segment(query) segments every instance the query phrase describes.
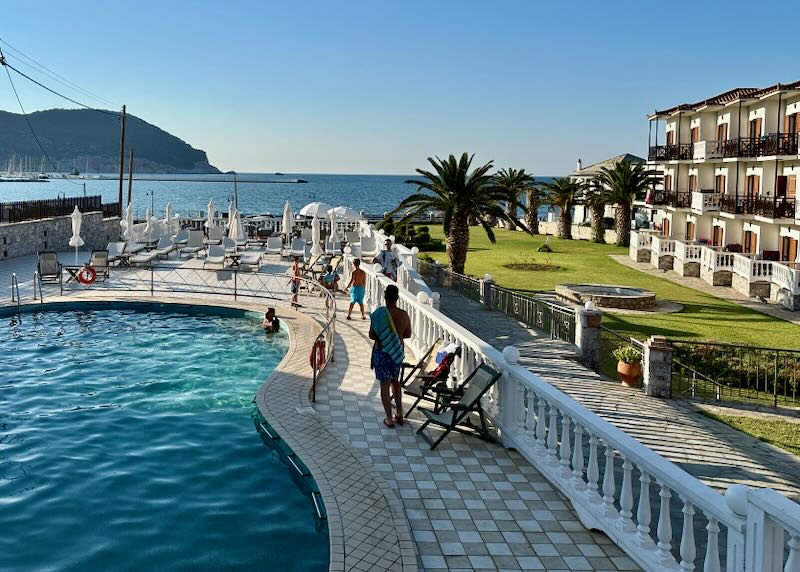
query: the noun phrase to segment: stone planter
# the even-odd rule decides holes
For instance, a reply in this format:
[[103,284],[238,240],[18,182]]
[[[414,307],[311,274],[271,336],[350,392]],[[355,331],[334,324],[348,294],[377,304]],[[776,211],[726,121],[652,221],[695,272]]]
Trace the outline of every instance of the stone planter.
[[623,385],[627,387],[635,387],[637,386],[642,373],[642,362],[632,363],[626,363],[619,360],[617,367],[618,375]]

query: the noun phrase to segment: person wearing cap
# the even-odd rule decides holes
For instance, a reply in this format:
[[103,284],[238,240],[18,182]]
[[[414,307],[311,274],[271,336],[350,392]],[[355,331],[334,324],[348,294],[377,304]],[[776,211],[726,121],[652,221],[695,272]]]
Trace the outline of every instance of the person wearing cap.
[[384,249],[372,261],[381,265],[383,273],[392,280],[396,281],[397,277],[397,269],[400,265],[400,260],[392,245],[392,241],[387,238],[384,244]]

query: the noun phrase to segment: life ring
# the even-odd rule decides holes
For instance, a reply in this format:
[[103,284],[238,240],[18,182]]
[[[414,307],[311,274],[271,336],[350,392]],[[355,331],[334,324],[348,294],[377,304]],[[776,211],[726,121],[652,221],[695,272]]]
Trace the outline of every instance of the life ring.
[[97,273],[95,269],[91,266],[85,266],[78,272],[77,277],[78,282],[85,285],[90,285],[95,282],[97,277]]
[[321,339],[317,339],[312,347],[309,358],[311,367],[320,370],[324,366],[325,360],[325,341]]

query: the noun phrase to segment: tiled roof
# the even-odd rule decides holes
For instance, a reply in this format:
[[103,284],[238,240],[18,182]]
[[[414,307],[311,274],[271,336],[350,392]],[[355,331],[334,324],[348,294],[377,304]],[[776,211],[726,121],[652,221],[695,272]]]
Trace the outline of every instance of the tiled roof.
[[742,99],[762,97],[781,90],[800,89],[800,81],[785,84],[780,83],[764,88],[736,88],[698,102],[681,104],[668,109],[657,111],[650,115],[650,118],[668,115],[678,111],[693,111],[708,105],[722,105]]
[[645,159],[628,153],[626,153],[592,164],[572,173],[572,176],[590,176],[598,174],[603,167],[610,169],[612,169],[618,164],[622,162],[639,163],[646,163]]

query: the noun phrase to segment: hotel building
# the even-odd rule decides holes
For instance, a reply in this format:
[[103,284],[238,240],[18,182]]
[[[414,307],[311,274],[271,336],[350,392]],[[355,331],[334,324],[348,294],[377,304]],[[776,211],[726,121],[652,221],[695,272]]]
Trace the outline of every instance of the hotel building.
[[662,188],[655,188],[641,207],[652,210],[653,229],[636,231],[632,237],[630,251],[632,259],[687,276],[699,276],[714,286],[729,286],[746,295],[760,297],[800,311],[800,212],[796,200],[800,161],[798,150],[798,130],[800,122],[800,81],[763,88],[738,88],[696,103],[684,104],[650,114],[649,162],[663,170]]

